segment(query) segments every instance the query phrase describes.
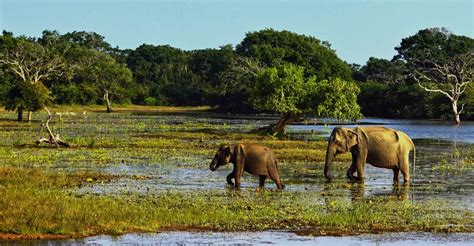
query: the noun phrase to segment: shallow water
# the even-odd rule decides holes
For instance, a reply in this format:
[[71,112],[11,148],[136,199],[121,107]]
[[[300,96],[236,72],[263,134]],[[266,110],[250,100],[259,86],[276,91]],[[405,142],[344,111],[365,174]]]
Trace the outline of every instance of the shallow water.
[[[365,119],[362,124],[381,125],[404,131],[413,138],[417,148],[417,164],[412,187],[393,186],[391,170],[376,168],[366,164],[366,179],[364,184],[352,183],[345,178],[345,172],[351,163],[334,163],[332,172],[335,177],[334,182],[327,184],[323,174],[323,163],[293,162],[282,162],[279,166],[283,182],[287,185],[284,192],[307,192],[312,194],[316,202],[324,203],[327,197],[350,200],[379,196],[389,196],[401,200],[412,199],[421,201],[440,198],[446,198],[458,206],[467,207],[474,212],[474,171],[471,164],[466,167],[465,158],[474,156],[474,122],[465,122],[460,126],[454,126],[451,122],[404,120]],[[212,173],[208,168],[212,156],[195,155],[191,156],[167,158],[159,161],[152,161],[138,157],[128,157],[118,149],[108,153],[118,155],[122,161],[118,163],[108,163],[104,165],[90,165],[90,159],[84,158],[84,163],[69,167],[67,163],[53,168],[99,170],[105,173],[135,175],[145,176],[145,179],[124,178],[107,183],[95,183],[84,186],[74,192],[112,195],[137,193],[142,194],[150,194],[174,190],[186,192],[213,190],[224,191],[230,188],[226,185],[226,176],[232,170],[232,165],[225,166]],[[146,244],[158,243],[170,244],[208,244],[212,243],[237,244],[325,245],[405,245],[409,242],[418,245],[444,244],[449,245],[468,245],[474,241],[474,234],[441,234],[407,233],[342,237],[300,237],[292,233],[284,232],[254,232],[236,233],[190,232],[169,232],[157,234],[131,234],[119,237],[99,236],[78,240],[56,241],[35,241],[26,243],[50,245],[79,244],[131,244],[139,242]],[[157,123],[179,125],[188,122],[216,125],[225,125],[225,131],[240,131],[274,122],[273,118],[212,115],[164,114],[124,114],[96,115],[92,114],[86,117],[94,118],[94,124],[89,124],[89,118],[74,119],[68,127],[60,128],[65,136],[87,135],[96,137],[112,135],[117,138],[123,138],[124,134],[133,134],[154,133],[168,130],[157,128]],[[295,125],[289,127],[290,135],[296,132],[309,139],[321,133],[323,138],[328,136],[334,126],[328,125]],[[242,190],[248,194],[253,192],[258,185],[258,178],[247,174],[242,183]],[[267,180],[266,189],[275,189],[275,183]],[[38,131],[32,128],[25,130],[34,135]],[[11,145],[13,140],[7,138],[4,144]],[[12,126],[11,131],[16,133],[17,129]],[[191,132],[196,129],[184,129]]]
[[266,231],[264,232],[168,232],[144,234],[129,234],[117,237],[107,236],[97,236],[74,240],[24,241],[8,242],[8,245],[107,245],[115,244],[126,245],[237,245],[293,245],[297,246],[314,245],[382,245],[403,246],[409,244],[413,244],[418,246],[431,245],[441,245],[458,246],[471,245],[474,240],[474,234],[444,234],[422,233],[398,233],[376,234],[353,236],[338,237],[326,236],[321,237],[303,236],[299,236],[291,232],[273,231]]
[[[334,163],[333,172],[336,178],[333,185],[326,184],[323,175],[323,163],[304,163],[282,162],[279,168],[287,191],[308,191],[334,194],[349,199],[382,195],[389,196],[397,196],[403,199],[411,198],[417,200],[440,198],[450,198],[474,211],[474,169],[464,163],[466,156],[472,159],[474,151],[474,122],[463,122],[459,127],[448,121],[406,120],[397,120],[368,118],[361,121],[362,125],[381,125],[404,131],[413,139],[417,147],[417,163],[412,187],[408,189],[392,185],[393,171],[386,169],[379,169],[366,164],[366,179],[363,185],[350,183],[345,177],[345,171],[349,167],[349,163]],[[91,167],[106,173],[136,175],[146,175],[148,179],[120,179],[109,183],[88,185],[81,188],[80,193],[116,194],[161,192],[168,190],[192,191],[199,190],[223,190],[226,186],[225,178],[231,171],[232,165],[221,167],[215,172],[208,171],[208,164],[212,156],[199,155],[167,158],[157,163],[135,157],[128,158],[117,149],[118,153],[107,153],[120,156],[123,162]],[[139,134],[154,133],[168,130],[159,128],[159,122],[178,127],[185,123],[207,124],[209,128],[199,129],[185,128],[184,131],[244,131],[257,126],[266,125],[275,121],[275,117],[265,117],[249,115],[189,114],[119,113],[121,114],[90,114],[87,118],[71,119],[77,124],[70,124],[63,131],[66,136],[85,133],[94,136],[104,135],[122,137],[127,134]],[[319,133],[324,139],[332,130],[335,125],[293,125],[288,127],[291,136],[296,132],[309,140]],[[252,191],[259,184],[256,177],[246,174],[242,184],[244,190]],[[275,185],[267,179],[266,188],[274,189]],[[89,162],[86,158],[82,168],[88,168]],[[95,124],[87,124],[91,119]],[[217,124],[219,128],[211,128]],[[113,125],[108,124],[113,121]]]
[[[470,121],[465,121],[460,125],[456,125],[449,121],[410,120],[403,120],[371,118],[367,118],[360,121],[360,126],[384,126],[405,132],[413,139],[429,139],[444,140],[456,142],[461,142],[474,143],[474,122]],[[290,130],[297,131],[309,131],[314,130],[322,132],[328,137],[335,125],[294,125],[289,127]],[[339,125],[337,126],[353,128],[358,125]]]
[[[412,178],[413,187],[394,186],[392,179],[393,171],[386,169],[376,168],[370,165],[366,164],[366,179],[364,184],[351,183],[345,177],[345,171],[351,163],[337,163],[333,165],[334,182],[328,185],[323,175],[323,163],[295,163],[283,162],[279,167],[283,181],[286,185],[285,191],[307,191],[318,192],[353,199],[375,196],[394,196],[404,199],[422,200],[440,198],[447,198],[458,202],[459,206],[466,206],[474,212],[474,171],[471,166],[463,169],[464,153],[474,150],[474,146],[470,144],[433,140],[414,140],[417,147],[417,161],[415,173]],[[149,178],[143,180],[121,179],[108,183],[85,186],[80,189],[80,193],[112,194],[135,193],[151,193],[169,190],[191,191],[220,190],[230,186],[226,185],[226,177],[232,170],[232,164],[219,168],[216,172],[211,172],[206,165],[202,166],[182,164],[178,165],[173,161],[159,165],[146,166],[122,164],[105,167],[104,172],[113,174],[126,173],[130,175],[145,175]],[[258,185],[258,178],[249,174],[245,174],[242,184],[242,190],[253,191]],[[275,184],[268,179],[265,186],[269,189],[275,189]],[[211,160],[201,159],[200,163],[206,163]],[[321,197],[321,202],[325,201]]]

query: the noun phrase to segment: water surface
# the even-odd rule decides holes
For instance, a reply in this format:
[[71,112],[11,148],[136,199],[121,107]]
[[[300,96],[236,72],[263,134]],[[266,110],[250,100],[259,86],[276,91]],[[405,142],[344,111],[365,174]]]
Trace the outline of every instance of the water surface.
[[326,236],[319,237],[305,236],[299,236],[291,232],[271,231],[263,232],[170,232],[142,234],[129,234],[117,237],[109,236],[97,236],[74,240],[24,241],[8,242],[9,245],[107,245],[184,245],[293,245],[297,246],[316,245],[373,245],[377,246],[382,245],[398,246],[415,245],[420,246],[431,245],[464,246],[471,245],[474,240],[474,234],[444,234],[422,233],[393,233],[338,237]]

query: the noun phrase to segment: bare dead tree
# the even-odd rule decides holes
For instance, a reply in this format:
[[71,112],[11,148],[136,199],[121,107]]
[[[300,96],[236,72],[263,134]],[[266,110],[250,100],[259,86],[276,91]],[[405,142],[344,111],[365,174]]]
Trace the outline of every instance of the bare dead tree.
[[[47,79],[54,77],[62,76],[68,69],[67,65],[60,53],[50,48],[28,41],[20,41],[14,48],[6,49],[0,53],[0,64],[4,64],[25,83],[29,83],[32,85],[38,84]],[[49,127],[49,123],[52,119],[52,115],[46,106],[43,107],[48,114],[48,117],[44,125],[49,134],[49,139],[44,140],[42,137],[37,143],[45,142],[53,143],[57,146],[69,146],[69,144],[61,140],[60,139],[58,134],[54,134]]]
[[70,147],[72,146],[68,143],[60,139],[60,138],[59,134],[54,134],[50,128],[49,126],[49,122],[52,120],[53,116],[47,107],[44,107],[48,114],[47,118],[44,124],[43,125],[46,129],[48,133],[49,137],[47,138],[42,137],[38,140],[36,141],[36,145],[38,145],[41,143],[47,143],[53,145],[57,147],[61,146],[66,147]]
[[440,63],[430,61],[425,63],[425,65],[420,69],[416,70],[412,77],[417,81],[419,86],[428,92],[439,93],[445,95],[450,100],[455,119],[455,123],[459,125],[461,123],[460,116],[464,108],[464,104],[461,105],[460,110],[458,107],[458,101],[466,90],[469,84],[473,82],[474,76],[474,60],[473,51],[465,54],[459,55],[448,61]]
[[25,82],[38,83],[54,76],[61,76],[65,72],[66,64],[59,54],[53,54],[51,51],[40,45],[19,45],[13,49],[6,49],[4,55],[0,56],[0,63],[6,64],[16,74]]

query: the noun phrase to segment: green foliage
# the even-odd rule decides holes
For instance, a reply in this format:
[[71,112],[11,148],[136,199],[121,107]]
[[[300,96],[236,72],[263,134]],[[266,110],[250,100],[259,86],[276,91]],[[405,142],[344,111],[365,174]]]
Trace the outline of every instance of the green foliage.
[[398,60],[390,61],[385,59],[381,59],[370,57],[366,64],[358,72],[360,77],[359,81],[374,81],[387,84],[393,84],[403,82],[405,69],[405,62]]
[[[326,80],[329,84],[340,82],[334,78],[339,78],[343,81],[357,80],[362,89],[358,99],[363,114],[369,116],[416,118],[446,118],[451,114],[445,98],[421,91],[407,75],[419,66],[427,66],[426,60],[445,60],[474,48],[473,38],[455,35],[444,29],[434,28],[421,30],[414,35],[403,39],[397,48],[398,54],[392,61],[371,57],[363,67],[354,63],[350,66],[338,58],[328,42],[321,41],[314,37],[297,34],[289,31],[278,31],[271,29],[249,32],[235,49],[229,44],[218,48],[187,51],[164,45],[142,45],[133,50],[113,48],[100,34],[94,32],[76,31],[61,35],[56,31],[45,30],[39,38],[16,36],[6,31],[0,37],[0,54],[5,55],[5,50],[13,50],[20,47],[27,60],[53,61],[66,64],[61,71],[42,78],[40,82],[49,90],[49,96],[56,104],[99,104],[105,90],[110,91],[113,102],[152,105],[213,105],[223,112],[255,112],[259,110],[270,112],[286,112],[329,116],[331,112],[338,111],[353,118],[359,118],[354,114],[348,113],[358,109],[349,109],[351,98],[338,95],[333,98],[316,96],[320,92],[301,89],[301,85],[314,84],[321,87]],[[0,104],[5,104],[8,96],[20,96],[20,86],[16,84],[21,78],[12,71],[9,65],[3,64],[0,68]],[[463,113],[466,119],[473,119],[472,88],[460,98],[459,105],[466,103]],[[288,64],[303,68],[303,73],[294,71],[293,75],[272,71],[260,72],[266,68],[275,68],[279,70]],[[271,95],[265,95],[263,78],[257,81],[258,74],[272,78],[267,87]],[[331,109],[332,103],[323,104],[321,97],[328,102],[341,97],[341,105]],[[26,103],[24,99],[9,100],[10,105]],[[278,84],[277,88],[270,88],[272,83]],[[29,103],[44,101],[31,99]],[[297,76],[293,84],[291,76]],[[319,90],[333,89],[328,86]],[[313,98],[311,102],[304,97]],[[32,96],[38,93],[27,93]]]
[[26,82],[20,81],[11,86],[8,92],[7,97],[5,100],[5,109],[10,111],[21,110],[26,110],[34,112],[42,108],[48,104],[51,100],[48,89],[41,83],[37,83],[33,84]]
[[417,34],[403,39],[398,47],[394,48],[399,53],[393,58],[405,61],[410,67],[414,68],[426,65],[426,62],[445,62],[455,56],[471,51],[474,47],[474,39],[464,36],[460,36],[453,34],[448,30],[444,28],[429,28],[420,30]]
[[10,33],[4,32],[0,40],[0,64],[4,74],[11,76],[10,79],[7,78],[8,89],[4,88],[8,92],[4,100],[6,110],[18,110],[20,113],[22,110],[35,111],[45,106],[50,102],[52,98],[49,91],[44,82],[48,79],[54,79],[69,72],[59,51],[66,49],[65,46],[58,42],[59,35],[55,32],[49,32],[45,31],[42,38],[37,40],[20,37],[16,38]]
[[[415,191],[428,199],[408,200],[412,188],[400,186],[391,191],[390,185],[374,186],[381,191],[374,194],[372,184],[347,183],[343,177],[351,158],[349,153],[337,157],[347,165],[336,165],[340,180],[325,184],[322,171],[327,141],[284,140],[243,132],[242,127],[255,128],[259,121],[249,121],[251,126],[242,126],[240,121],[224,124],[215,121],[212,115],[193,116],[184,114],[155,116],[160,111],[143,112],[157,107],[126,108],[127,112],[116,114],[95,113],[91,107],[62,107],[54,110],[74,112],[78,115],[63,115],[64,125],[61,130],[78,147],[62,149],[22,146],[32,131],[36,131],[36,126],[8,121],[14,114],[9,112],[1,114],[0,137],[4,142],[0,148],[0,208],[1,214],[0,233],[10,233],[26,237],[61,235],[68,237],[80,237],[89,235],[193,229],[218,231],[250,230],[289,230],[301,233],[328,234],[351,234],[383,232],[423,231],[440,232],[473,232],[473,213],[467,204],[462,203],[466,187],[457,184],[470,181],[474,153],[471,146],[457,145],[456,153],[452,153],[436,140],[432,142],[434,149],[424,144],[425,148],[434,152],[425,152],[424,164],[426,173],[421,178],[439,174],[430,171],[431,163],[438,163],[435,152],[448,155],[446,165],[451,167],[453,180],[442,183],[419,184]],[[258,179],[245,175],[245,182],[249,184],[239,192],[224,187],[225,176],[207,173],[208,164],[220,143],[258,143],[273,149],[279,161],[279,169],[289,189],[279,192],[273,190],[273,184],[269,182],[265,191],[254,192]],[[197,187],[189,190],[189,174],[201,177]],[[448,188],[462,193],[458,196],[443,193]],[[457,165],[450,156],[457,156],[466,163]],[[89,112],[82,116],[84,108]],[[167,111],[174,108],[163,108]]]
[[65,105],[63,104],[70,105],[76,104],[83,105],[88,105],[99,104],[101,103],[100,99],[102,95],[95,84],[89,81],[79,81],[76,77],[74,80],[66,81],[62,81],[55,83],[51,90],[51,91],[54,96],[54,101],[56,104]]
[[341,120],[346,119],[353,121],[357,121],[363,117],[360,111],[360,107],[357,103],[357,96],[360,92],[360,89],[355,82],[345,81],[336,77],[335,79],[323,80],[317,83],[316,93],[310,95],[311,104],[310,107],[314,104],[316,104],[316,115],[320,117],[325,117],[339,119]]
[[[474,49],[474,40],[468,37],[455,35],[443,28],[422,29],[414,35],[403,39],[396,49],[398,53],[391,61],[371,57],[364,66],[359,69],[355,68],[353,75],[360,83],[362,91],[358,98],[364,115],[394,118],[441,118],[446,119],[452,116],[450,101],[441,94],[426,93],[409,75],[419,72],[432,70],[434,62],[443,64],[462,54]],[[433,77],[432,88],[449,88],[448,84],[440,84],[444,79]],[[471,106],[467,103],[465,109],[465,119],[472,119]],[[468,90],[460,99],[459,105],[469,101],[470,96]]]
[[331,77],[339,77],[348,81],[351,77],[351,69],[347,64],[337,57],[335,51],[331,49],[328,42],[322,42],[314,37],[301,35],[288,31],[278,31],[271,29],[265,29],[260,31],[252,32],[247,33],[245,38],[236,48],[237,53],[240,55],[254,58],[262,62],[268,66],[276,66],[284,62],[304,67],[306,75],[311,76],[315,75],[319,79],[327,79]]
[[8,91],[9,91],[12,84],[16,83],[15,76],[8,72],[3,69],[0,69],[0,105],[4,105],[5,102],[8,97]]
[[465,109],[464,107],[465,113],[465,117],[469,119],[474,119],[474,83],[470,83],[468,86],[464,95],[460,100],[460,105],[465,104]]
[[444,100],[436,95],[431,95],[427,96],[423,90],[416,84],[408,84],[404,82],[400,83],[389,84],[372,81],[368,81],[360,83],[361,92],[358,97],[358,102],[361,106],[361,110],[364,115],[368,115],[376,117],[395,118],[437,118],[441,117],[440,112],[446,112],[446,110],[440,108],[441,105],[439,100]]
[[105,37],[101,36],[101,35],[94,32],[78,31],[74,31],[65,34],[60,37],[63,41],[79,45],[80,47],[88,49],[94,49],[94,50],[106,52],[112,50],[110,44],[105,41]]
[[389,90],[389,85],[384,83],[377,82],[371,81],[360,83],[361,92],[358,96],[358,102],[361,107],[361,111],[364,115],[368,115],[378,117],[385,117],[391,115],[387,111],[389,108],[390,101],[387,97]]
[[218,88],[219,94],[221,98],[221,102],[219,110],[225,112],[254,112],[255,109],[250,102],[250,95],[252,90],[255,85],[256,75],[263,69],[262,64],[255,59],[247,57],[237,56],[232,61],[226,70],[221,73],[219,79],[221,83]]
[[257,76],[251,96],[251,102],[255,107],[263,110],[274,111],[285,114],[298,115],[315,115],[319,117],[330,117],[340,119],[358,120],[363,117],[360,112],[360,108],[357,104],[356,99],[360,90],[356,84],[352,82],[348,82],[338,78],[326,80],[316,81],[316,77],[312,76],[307,78],[304,75],[304,68],[290,64],[280,65],[281,66],[263,69]]
[[220,46],[220,49],[211,49],[195,50],[190,52],[191,56],[189,62],[189,66],[191,70],[197,77],[197,89],[201,90],[203,101],[201,102],[211,105],[223,105],[225,101],[224,95],[222,89],[225,85],[225,81],[221,79],[223,73],[228,70],[235,59],[235,53],[231,45]]
[[315,92],[316,84],[316,77],[311,77],[307,79],[304,76],[304,68],[289,64],[277,67],[272,67],[264,69],[258,74],[254,86],[250,99],[250,101],[256,108],[271,111],[275,111],[281,113],[301,114],[307,110],[312,108],[308,105],[308,95]]
[[144,100],[145,105],[156,105],[157,103],[157,102],[156,98],[152,97],[146,97]]
[[110,55],[91,49],[82,50],[83,54],[78,58],[78,69],[73,79],[80,83],[78,84],[88,85],[94,85],[100,94],[101,97],[106,92],[110,93],[114,98],[121,99],[127,97],[127,92],[126,88],[128,88],[132,82],[132,72],[123,64],[117,63]]
[[182,105],[186,104],[191,105],[200,104],[202,97],[202,90],[197,84],[198,80],[198,76],[192,72],[188,65],[190,58],[189,53],[166,45],[159,46],[147,45],[142,45],[131,52],[127,57],[127,66],[131,69],[133,76],[137,83],[137,90],[134,96],[133,102],[140,104],[146,103],[144,98],[151,97],[156,98],[156,103],[160,105],[167,105],[169,104]]

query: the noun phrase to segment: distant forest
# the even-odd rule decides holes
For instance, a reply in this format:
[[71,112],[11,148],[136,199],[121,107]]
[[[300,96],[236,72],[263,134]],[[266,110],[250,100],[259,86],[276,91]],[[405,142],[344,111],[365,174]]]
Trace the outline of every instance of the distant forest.
[[[44,31],[41,37],[16,36],[5,30],[0,37],[0,102],[7,110],[24,111],[37,111],[47,104],[66,105],[77,105],[114,104],[161,105],[180,106],[209,105],[221,112],[239,113],[272,112],[281,113],[292,112],[322,116],[339,116],[329,113],[339,110],[350,118],[357,119],[360,113],[366,117],[445,119],[454,119],[453,107],[449,97],[434,90],[450,91],[455,89],[451,80],[430,73],[456,62],[464,56],[471,62],[474,48],[474,40],[469,37],[456,35],[443,28],[428,28],[402,39],[399,46],[393,48],[398,52],[391,60],[372,57],[363,65],[349,64],[338,57],[329,42],[292,32],[267,29],[247,33],[244,39],[235,46],[229,44],[216,48],[186,51],[167,45],[144,44],[134,49],[121,49],[106,42],[104,37],[94,32],[77,31],[63,34],[53,31]],[[312,99],[317,101],[328,93],[334,93],[339,99],[347,96],[344,91],[349,90],[355,95],[361,112],[353,113],[357,108],[346,109],[348,104],[356,104],[349,100],[338,108],[320,108],[316,111],[295,110],[302,107],[320,107],[299,100],[297,95],[307,93],[304,88],[308,83],[317,84],[323,81],[330,86],[343,80],[355,84],[358,88],[344,85],[334,92],[321,87]],[[474,120],[474,83],[467,83],[456,95],[458,111],[462,110],[461,118]],[[472,63],[468,62],[466,71],[453,71],[469,75],[472,82]],[[301,79],[301,87],[296,88],[291,79]],[[289,89],[293,90],[291,96],[283,95]],[[265,93],[276,95],[267,99]]]

